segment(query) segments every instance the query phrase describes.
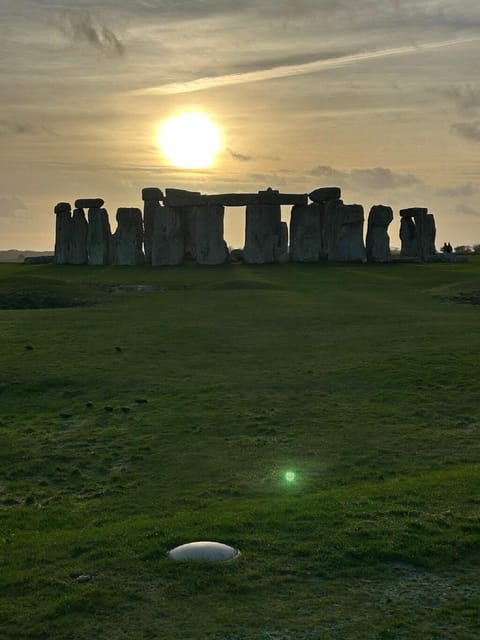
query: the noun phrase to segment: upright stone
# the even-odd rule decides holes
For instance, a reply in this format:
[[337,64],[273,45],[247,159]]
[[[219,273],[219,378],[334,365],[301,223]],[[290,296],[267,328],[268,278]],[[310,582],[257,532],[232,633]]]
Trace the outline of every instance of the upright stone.
[[246,206],[246,223],[245,246],[243,252],[243,256],[244,262],[252,264],[260,264],[277,262],[279,253],[284,235],[281,222],[281,212],[280,205],[272,205],[259,204]]
[[196,228],[197,220],[196,211],[197,207],[187,206],[181,207],[174,207],[180,216],[181,220],[184,243],[185,258],[192,260],[196,260],[197,254],[196,240],[197,236]]
[[71,207],[70,203],[62,202],[55,206],[54,210],[56,217],[54,260],[56,264],[69,264],[69,252],[71,229]]
[[423,211],[414,215],[415,226],[416,252],[418,257],[423,261],[436,253],[435,242],[436,231],[434,217],[433,215]]
[[289,260],[289,232],[287,223],[282,221],[280,224],[278,242],[274,252],[275,262],[282,264],[286,264]]
[[402,257],[418,257],[418,250],[416,236],[416,226],[412,217],[402,216],[400,226],[401,254]]
[[142,189],[142,199],[144,203],[144,239],[145,261],[147,264],[151,264],[152,260],[152,242],[154,219],[161,206],[160,202],[164,200],[163,192],[158,187],[149,187]]
[[168,206],[162,206],[155,214],[154,219],[152,241],[152,266],[174,266],[182,263],[185,255],[182,222],[181,217],[176,207]]
[[111,263],[111,248],[112,242],[110,225],[107,211],[103,208],[90,208],[88,212],[88,233],[87,242],[88,264],[97,266],[102,265],[107,265]]
[[324,208],[323,204],[317,203],[300,206],[294,206],[291,211],[290,230],[290,259],[294,262],[318,262],[326,253],[324,246],[324,231],[323,227],[324,217]]
[[227,246],[224,240],[224,207],[217,205],[208,205],[194,208],[193,213],[195,220],[195,236],[196,258],[198,264],[205,265],[216,265],[226,263],[228,256],[228,251]]
[[386,262],[391,260],[390,241],[388,233],[388,227],[393,219],[393,212],[390,206],[376,205],[371,208],[368,219],[368,223],[366,239],[366,246],[367,260],[370,262]]
[[69,264],[78,265],[82,265],[88,262],[87,242],[88,236],[88,224],[86,219],[84,210],[81,208],[76,208],[73,213],[73,216],[71,222],[71,228],[69,252]]
[[340,262],[359,262],[365,260],[366,254],[363,238],[364,212],[363,207],[358,204],[345,205],[341,200],[335,201],[333,200],[325,204],[326,210],[326,226],[328,253],[328,260]]
[[116,231],[113,236],[114,262],[119,265],[128,265],[132,266],[139,265],[143,265],[145,261],[142,248],[143,242],[142,214],[139,208],[118,208],[116,216],[118,225]]

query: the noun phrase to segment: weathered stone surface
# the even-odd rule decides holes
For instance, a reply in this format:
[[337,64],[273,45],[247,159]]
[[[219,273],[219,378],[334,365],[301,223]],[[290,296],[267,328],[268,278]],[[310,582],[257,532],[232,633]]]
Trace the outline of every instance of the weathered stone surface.
[[169,551],[168,555],[171,559],[179,561],[185,560],[196,561],[226,561],[231,560],[240,555],[240,551],[228,545],[222,543],[210,541],[197,541],[179,546]]
[[23,264],[29,265],[46,264],[50,264],[55,262],[55,255],[43,255],[41,256],[28,256],[23,259]]
[[199,192],[193,192],[181,189],[167,188],[165,191],[165,205],[179,207],[188,206],[200,206],[208,203],[206,197]]
[[118,225],[113,237],[113,252],[114,262],[119,265],[128,265],[132,266],[144,264],[145,260],[142,248],[143,242],[142,214],[139,208],[118,208],[116,216]]
[[277,261],[279,249],[281,248],[284,231],[282,230],[280,205],[258,205],[249,205],[246,210],[246,225],[245,246],[243,252],[243,259],[245,263],[256,264],[273,263]]
[[152,241],[152,266],[172,266],[182,264],[185,254],[181,215],[175,207],[165,206],[156,211],[154,218]]
[[87,243],[88,265],[108,265],[111,261],[111,248],[112,242],[110,225],[107,210],[102,208],[90,208],[88,212],[88,232]]
[[400,229],[401,251],[401,257],[416,257],[418,253],[416,237],[416,226],[412,217],[408,216],[401,217]]
[[307,195],[313,202],[318,203],[322,203],[326,201],[333,200],[337,200],[341,198],[341,189],[337,187],[323,187],[314,190]]
[[243,262],[243,251],[244,250],[236,248],[238,249],[232,249],[230,252],[230,262],[235,263],[239,263]]
[[93,199],[77,199],[75,202],[75,208],[82,209],[101,209],[104,204],[104,200],[100,198],[95,198]]
[[415,227],[416,255],[424,262],[428,256],[435,255],[436,251],[435,244],[436,231],[434,217],[432,214],[424,213],[417,213],[414,217]]
[[400,210],[400,213],[399,211],[401,217],[412,217],[425,214],[429,213],[427,208],[417,207],[411,207],[413,208],[408,208]]
[[195,236],[196,258],[198,264],[205,265],[216,265],[225,263],[228,258],[228,250],[224,238],[224,207],[212,205],[197,207],[192,211],[195,218]]
[[161,208],[160,202],[153,200],[144,200],[144,215],[143,219],[144,229],[144,241],[145,261],[148,265],[152,263],[152,241],[154,225],[154,220]]
[[393,212],[390,206],[376,205],[371,208],[369,215],[366,239],[366,246],[367,260],[371,262],[386,262],[391,260],[390,241],[388,233],[388,227],[393,219]]
[[182,224],[182,230],[184,241],[184,250],[186,259],[193,260],[196,258],[197,251],[196,244],[196,224],[197,224],[195,211],[197,207],[180,207],[176,209],[180,216]]
[[307,204],[308,200],[307,194],[289,194],[279,193],[278,190],[269,189],[258,192],[258,199],[259,204],[284,205],[302,205]]
[[294,262],[317,262],[326,256],[326,248],[324,245],[324,231],[323,227],[324,219],[324,208],[322,204],[315,203],[307,205],[299,206],[294,206],[291,211],[290,230],[290,259]]
[[274,257],[276,262],[280,264],[286,264],[289,260],[289,249],[288,242],[289,236],[288,227],[287,223],[282,221],[280,225],[278,243],[275,249]]
[[[54,255],[56,264],[68,264],[69,258],[70,235],[71,231],[71,212],[70,208],[62,207],[57,211],[58,204],[56,208],[56,220],[55,243]],[[58,203],[63,205],[68,203]]]
[[358,204],[347,205],[340,201],[331,201],[325,203],[326,220],[326,233],[328,257],[328,261],[349,262],[355,262],[364,261],[366,254],[363,238],[364,211],[362,206]]
[[151,201],[158,202],[164,200],[164,195],[161,189],[156,187],[148,187],[142,189],[142,199],[144,202]]
[[87,246],[88,230],[88,224],[83,209],[75,209],[72,216],[70,237],[69,254],[69,264],[76,265],[86,264],[88,260]]
[[206,203],[232,207],[241,206],[248,206],[258,204],[298,205],[306,204],[308,200],[307,194],[284,194],[274,190],[267,190],[256,193],[239,193],[217,194],[202,196],[206,199]]
[[55,205],[54,212],[55,214],[67,212],[71,212],[71,204],[67,202],[60,202]]

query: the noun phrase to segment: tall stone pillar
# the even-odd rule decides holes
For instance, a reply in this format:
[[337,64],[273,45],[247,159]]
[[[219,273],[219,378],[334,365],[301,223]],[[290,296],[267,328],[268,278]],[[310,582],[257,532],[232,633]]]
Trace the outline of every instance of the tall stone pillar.
[[160,202],[164,201],[164,194],[159,188],[155,187],[142,188],[142,199],[144,203],[144,217],[143,221],[144,227],[144,242],[145,260],[146,264],[152,264],[152,241],[154,222],[155,217],[161,206]]
[[224,239],[224,207],[220,205],[207,205],[194,208],[192,214],[195,220],[195,240],[196,260],[199,265],[216,265],[226,263],[228,256],[228,249]]
[[88,264],[97,266],[111,264],[112,256],[112,242],[111,231],[107,209],[96,207],[90,207],[88,211],[88,235],[87,242]]
[[71,233],[69,251],[69,264],[78,265],[82,265],[88,262],[87,242],[88,236],[88,225],[83,208],[76,208],[73,213],[73,216],[71,222]]
[[142,247],[143,243],[143,236],[142,215],[140,209],[136,208],[118,208],[116,217],[118,225],[113,237],[113,259],[115,264],[135,266],[136,265],[143,265],[145,261]]
[[152,266],[173,266],[181,264],[184,259],[185,253],[183,232],[181,216],[176,207],[168,206],[162,206],[155,212],[154,219],[152,241]]
[[364,213],[363,207],[358,204],[345,205],[341,200],[336,201],[332,201],[325,203],[326,213],[326,228],[328,252],[328,260],[340,262],[362,262],[366,257],[366,252],[363,237]]
[[434,216],[428,213],[427,208],[414,207],[400,210],[401,222],[400,230],[401,248],[401,255],[405,257],[416,257],[423,261],[436,253],[435,243],[436,231]]
[[71,203],[61,202],[55,206],[54,210],[56,217],[54,260],[56,264],[69,264],[69,252],[71,229]]
[[390,206],[376,205],[371,208],[368,219],[368,223],[366,239],[366,244],[367,260],[370,262],[387,262],[391,260],[390,241],[388,233],[388,227],[393,219],[393,212]]
[[323,252],[323,227],[324,209],[323,204],[317,203],[294,206],[291,211],[290,230],[290,259],[294,262],[317,262],[322,258]]
[[245,263],[253,264],[276,263],[278,259],[285,233],[281,221],[281,212],[280,205],[264,204],[253,204],[246,207],[246,223],[245,246],[243,252],[243,259]]

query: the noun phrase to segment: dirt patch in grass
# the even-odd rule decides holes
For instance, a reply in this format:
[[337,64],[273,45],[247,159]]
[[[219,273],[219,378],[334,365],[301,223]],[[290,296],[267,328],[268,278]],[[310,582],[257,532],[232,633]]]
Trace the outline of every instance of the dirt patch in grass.
[[66,295],[52,292],[32,291],[0,291],[0,310],[38,309],[55,308],[64,308],[94,305],[96,301],[91,299],[75,297],[70,297]]

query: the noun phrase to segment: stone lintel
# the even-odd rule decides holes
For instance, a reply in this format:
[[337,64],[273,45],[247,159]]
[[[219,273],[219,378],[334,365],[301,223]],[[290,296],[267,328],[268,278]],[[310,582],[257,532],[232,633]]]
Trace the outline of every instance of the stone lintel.
[[274,190],[269,191],[261,191],[258,193],[238,193],[224,194],[206,195],[206,203],[233,207],[238,206],[246,206],[263,204],[276,205],[304,205],[308,203],[308,198],[307,194],[284,194]]
[[420,216],[424,215],[428,213],[428,209],[427,208],[417,207],[413,207],[411,208],[401,209],[399,213],[401,217],[411,217]]
[[60,213],[71,212],[71,204],[67,202],[60,202],[55,205],[54,212],[56,214]]
[[104,200],[100,198],[83,198],[75,200],[75,208],[84,209],[101,209],[104,204]]
[[315,190],[309,193],[309,197],[313,202],[320,203],[331,200],[337,200],[341,198],[341,189],[338,187],[322,187]]
[[207,204],[206,197],[199,192],[193,192],[185,190],[172,188],[167,188],[165,191],[165,204],[168,206],[180,207],[185,206],[199,206]]
[[153,201],[158,202],[164,200],[164,195],[161,189],[156,187],[147,187],[142,189],[142,201]]

